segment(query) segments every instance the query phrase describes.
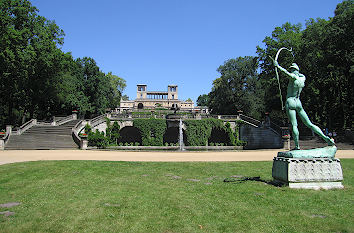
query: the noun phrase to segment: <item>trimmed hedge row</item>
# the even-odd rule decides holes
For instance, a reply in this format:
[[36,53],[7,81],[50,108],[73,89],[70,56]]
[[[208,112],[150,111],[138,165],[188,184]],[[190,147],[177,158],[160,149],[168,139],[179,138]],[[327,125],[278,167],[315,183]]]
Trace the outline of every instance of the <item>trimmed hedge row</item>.
[[[203,119],[201,120],[185,120],[186,129],[185,131],[186,139],[185,141],[187,146],[205,146],[209,144],[220,143],[230,146],[243,145],[244,143],[238,139],[238,129],[242,121],[237,121],[235,131],[232,130],[228,121],[225,125],[222,120],[216,119]],[[133,126],[138,129],[141,135],[141,146],[163,146],[164,144],[163,138],[167,128],[167,121],[164,119],[159,119],[152,118],[148,119],[133,119]],[[89,126],[85,126],[85,130],[88,134],[89,145],[96,146],[100,148],[106,148],[109,144],[118,145],[120,141],[120,129],[118,124],[116,121],[112,126],[109,119],[106,119],[107,127],[106,134],[97,130],[94,134]],[[220,142],[210,141],[213,129],[216,129],[223,134],[223,137],[220,136],[220,140],[225,140]]]

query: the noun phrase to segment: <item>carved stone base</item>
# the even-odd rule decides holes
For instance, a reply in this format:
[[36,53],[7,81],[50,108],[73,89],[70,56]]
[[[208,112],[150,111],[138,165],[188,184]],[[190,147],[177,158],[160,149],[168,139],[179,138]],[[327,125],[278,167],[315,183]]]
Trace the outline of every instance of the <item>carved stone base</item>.
[[342,169],[339,159],[325,158],[308,159],[304,158],[294,158],[274,157],[273,162],[272,175],[275,180],[284,184],[289,185],[290,188],[325,189],[340,188],[344,188],[341,182],[343,179]]

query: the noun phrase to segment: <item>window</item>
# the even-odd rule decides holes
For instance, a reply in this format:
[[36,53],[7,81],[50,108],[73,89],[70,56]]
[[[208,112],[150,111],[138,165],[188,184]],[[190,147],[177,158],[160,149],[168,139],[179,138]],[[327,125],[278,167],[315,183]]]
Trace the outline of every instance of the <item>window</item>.
[[174,95],[172,95],[172,99],[174,99]]

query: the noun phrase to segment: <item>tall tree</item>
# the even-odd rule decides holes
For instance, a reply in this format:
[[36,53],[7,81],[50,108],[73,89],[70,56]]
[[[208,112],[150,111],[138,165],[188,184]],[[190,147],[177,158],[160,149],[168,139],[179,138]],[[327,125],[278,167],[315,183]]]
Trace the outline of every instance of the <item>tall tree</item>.
[[1,123],[8,123],[12,124],[18,122],[19,117],[29,111],[33,116],[37,108],[46,109],[50,103],[44,96],[48,97],[51,78],[56,75],[57,70],[55,65],[60,57],[60,51],[58,51],[57,46],[62,44],[63,31],[59,29],[55,23],[37,15],[37,10],[28,0],[2,0],[0,3],[0,31],[1,35],[0,40],[0,94],[0,103],[2,114],[6,116]]
[[[293,25],[289,23],[285,23],[280,27],[276,27],[270,36],[266,36],[262,43],[265,43],[265,49],[257,45],[257,53],[259,57],[261,72],[259,76],[264,90],[265,111],[270,112],[272,118],[281,122],[286,121],[286,115],[284,111],[282,111],[279,91],[274,66],[270,57],[274,58],[278,50],[283,47],[292,48],[294,52],[293,55],[289,52],[284,52],[279,55],[278,62],[284,67],[289,67],[291,63],[295,61],[297,56],[301,42],[301,24]],[[286,93],[288,80],[284,76],[280,76],[281,93],[284,99]]]
[[122,93],[126,86],[126,81],[120,77],[117,76],[112,74],[112,72],[110,72],[107,74],[106,75],[110,81],[111,86],[113,90],[113,102],[110,104],[113,106],[119,106],[121,97],[122,97]]
[[207,94],[203,94],[199,96],[197,100],[197,106],[208,106],[209,104],[209,96]]
[[[353,127],[354,104],[352,104],[354,100],[354,83],[353,78],[354,68],[353,64],[354,50],[353,32],[354,28],[354,1],[344,1],[337,5],[334,17],[328,20],[322,19],[308,19],[305,30],[301,30],[301,25],[292,25],[287,23],[280,27],[275,28],[271,37],[267,36],[263,42],[265,43],[265,48],[257,47],[257,52],[260,58],[261,72],[260,76],[265,90],[266,110],[271,112],[271,116],[280,120],[286,118],[285,113],[280,110],[279,94],[277,92],[274,68],[269,56],[273,57],[278,49],[282,47],[294,48],[294,57],[289,53],[282,53],[278,61],[283,67],[287,67],[293,62],[298,63],[301,73],[305,74],[306,78],[306,85],[301,96],[302,102],[305,109],[312,120],[323,127],[334,128],[340,128]],[[282,75],[280,78],[283,97],[285,94],[287,81]]]
[[12,124],[17,125],[29,118],[43,119],[51,117],[56,114],[61,115],[66,115],[74,109],[78,109],[85,114],[98,114],[104,112],[105,108],[118,106],[121,94],[126,85],[125,80],[111,73],[105,74],[100,70],[93,58],[85,58],[74,60],[70,53],[63,53],[60,48],[63,43],[64,33],[55,23],[37,14],[38,10],[27,0],[0,0],[0,127],[3,128],[5,124]]
[[[254,106],[260,103],[262,99],[258,90],[259,84],[257,87],[258,79],[258,75],[257,71],[258,67],[258,63],[257,58],[250,56],[240,57],[234,59],[229,59],[216,70],[222,75],[215,80],[214,79],[212,90],[209,94],[209,106],[212,112],[216,114],[236,114],[238,110],[242,110],[244,113],[255,116],[259,112],[262,105]],[[255,98],[259,101],[252,101],[251,97]]]

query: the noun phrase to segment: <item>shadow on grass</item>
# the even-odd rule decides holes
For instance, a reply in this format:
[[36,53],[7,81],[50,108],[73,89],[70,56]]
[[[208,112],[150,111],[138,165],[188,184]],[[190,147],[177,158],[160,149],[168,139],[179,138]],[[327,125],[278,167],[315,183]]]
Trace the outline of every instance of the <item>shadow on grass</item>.
[[256,181],[261,182],[266,184],[275,186],[276,187],[281,187],[285,186],[285,184],[272,180],[271,181],[267,180],[264,180],[259,177],[261,176],[258,176],[254,177],[244,177],[230,178],[226,178],[225,177],[224,182],[229,183],[237,184],[246,182],[247,181]]

